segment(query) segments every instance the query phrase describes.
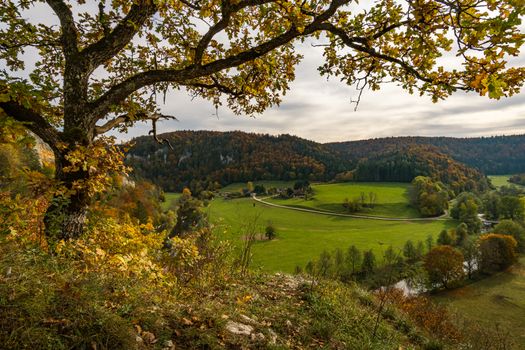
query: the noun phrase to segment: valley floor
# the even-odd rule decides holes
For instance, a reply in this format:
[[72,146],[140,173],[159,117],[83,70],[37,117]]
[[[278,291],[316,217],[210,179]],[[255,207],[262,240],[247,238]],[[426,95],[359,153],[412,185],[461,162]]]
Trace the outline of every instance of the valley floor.
[[[211,220],[216,226],[218,234],[240,246],[248,230],[255,230],[259,238],[253,247],[253,266],[271,272],[293,272],[296,266],[304,267],[308,261],[317,258],[322,251],[326,250],[331,252],[338,248],[345,250],[353,244],[362,251],[371,249],[375,252],[378,259],[383,255],[383,251],[391,245],[400,250],[408,239],[414,242],[423,241],[431,234],[435,239],[441,230],[453,227],[458,224],[454,220],[417,222],[411,221],[384,221],[333,216],[270,207],[247,198],[232,200],[225,200],[221,198],[217,198],[210,203],[209,212]],[[264,229],[270,222],[276,229],[277,235],[276,239],[269,241],[263,238]]]

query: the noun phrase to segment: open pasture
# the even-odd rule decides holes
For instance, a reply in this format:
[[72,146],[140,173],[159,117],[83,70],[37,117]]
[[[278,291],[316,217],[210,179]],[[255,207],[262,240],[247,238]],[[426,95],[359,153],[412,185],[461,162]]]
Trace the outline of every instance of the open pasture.
[[297,265],[304,267],[309,260],[317,258],[323,250],[332,251],[337,248],[346,249],[351,245],[355,245],[362,250],[373,249],[379,259],[385,249],[390,245],[400,249],[407,240],[418,241],[424,241],[430,233],[436,238],[442,229],[451,227],[455,225],[455,221],[438,221],[420,222],[398,221],[382,221],[367,219],[359,219],[316,214],[271,207],[255,202],[249,198],[233,200],[225,200],[221,198],[215,198],[211,203],[209,209],[210,220],[217,226],[217,231],[221,238],[231,240],[236,245],[240,246],[249,226],[255,222],[256,231],[262,235],[266,226],[270,222],[275,226],[277,233],[277,238],[271,241],[265,240],[258,240],[253,247],[253,267],[259,267],[266,271],[274,271],[292,272]]
[[511,185],[519,187],[525,188],[525,186],[522,186],[518,184],[514,184],[508,181],[512,175],[488,175],[488,177],[491,181],[492,184],[498,188],[504,186],[509,186]]
[[319,184],[312,185],[314,192],[313,198],[305,200],[301,198],[284,199],[272,198],[267,200],[275,204],[343,213],[346,212],[342,204],[345,198],[352,200],[364,193],[365,199],[365,203],[368,203],[370,193],[374,193],[377,197],[373,208],[365,208],[357,214],[389,217],[398,218],[414,218],[419,217],[418,211],[409,205],[409,194],[410,184],[406,183],[376,183],[354,182],[347,182],[345,183]]

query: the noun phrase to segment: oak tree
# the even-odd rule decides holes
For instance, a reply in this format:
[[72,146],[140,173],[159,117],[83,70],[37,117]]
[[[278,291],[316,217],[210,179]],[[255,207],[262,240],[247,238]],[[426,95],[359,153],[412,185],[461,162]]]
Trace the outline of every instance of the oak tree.
[[[294,68],[301,59],[293,44],[309,37],[324,45],[325,63],[319,68],[322,75],[337,76],[350,85],[378,90],[382,83],[394,81],[408,91],[430,96],[435,101],[445,98],[457,90],[472,91],[494,98],[516,94],[524,80],[524,68],[508,67],[507,56],[517,56],[524,37],[519,28],[524,9],[522,2],[510,0],[375,0],[366,6],[349,0],[120,0],[95,2],[82,0],[0,0],[0,29],[0,116],[20,121],[52,148],[55,158],[55,178],[60,183],[46,215],[47,227],[56,226],[59,238],[76,237],[82,233],[89,204],[94,194],[102,190],[108,171],[125,170],[118,165],[122,155],[107,144],[111,141],[103,136],[111,130],[124,131],[139,121],[152,121],[151,134],[156,137],[156,121],[173,117],[163,114],[156,100],[170,89],[185,89],[195,96],[203,97],[218,106],[224,103],[237,114],[258,113],[279,102],[295,75]],[[58,25],[43,23],[28,14],[28,10],[45,11],[44,2],[58,20]],[[449,51],[460,60],[456,68],[443,67],[439,59]],[[27,51],[36,63],[29,64]]]

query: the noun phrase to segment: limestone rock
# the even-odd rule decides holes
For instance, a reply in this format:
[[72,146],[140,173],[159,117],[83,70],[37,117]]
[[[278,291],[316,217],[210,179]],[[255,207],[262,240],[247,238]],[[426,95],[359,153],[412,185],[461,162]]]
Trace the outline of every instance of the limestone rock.
[[226,325],[226,329],[230,332],[234,334],[243,335],[249,335],[253,332],[254,328],[252,326],[232,321],[228,321]]

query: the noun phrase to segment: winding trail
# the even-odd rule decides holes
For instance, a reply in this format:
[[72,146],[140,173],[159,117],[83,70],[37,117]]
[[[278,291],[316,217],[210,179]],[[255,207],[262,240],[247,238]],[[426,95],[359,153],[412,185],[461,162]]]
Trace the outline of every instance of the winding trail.
[[418,218],[397,218],[376,216],[372,216],[351,214],[347,214],[334,212],[315,209],[310,209],[281,205],[265,201],[265,199],[272,197],[258,198],[253,194],[252,199],[257,202],[267,206],[290,210],[292,210],[316,214],[323,215],[332,216],[347,217],[351,218],[364,219],[386,221],[445,221],[449,220],[447,211],[442,215],[438,217]]

